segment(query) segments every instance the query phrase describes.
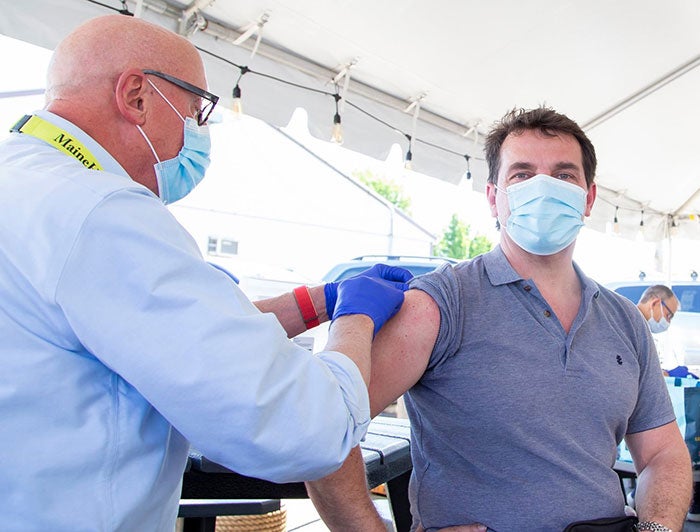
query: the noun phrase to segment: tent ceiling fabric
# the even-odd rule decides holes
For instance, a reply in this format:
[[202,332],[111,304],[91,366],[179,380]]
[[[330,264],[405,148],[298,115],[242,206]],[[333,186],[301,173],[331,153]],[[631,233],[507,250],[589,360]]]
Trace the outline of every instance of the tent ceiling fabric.
[[[480,141],[490,125],[512,107],[551,106],[583,124],[597,149],[599,200],[587,225],[603,230],[612,228],[616,210],[620,233],[632,236],[642,231],[648,240],[660,240],[671,233],[700,238],[700,146],[697,132],[700,121],[700,31],[700,3],[693,0],[646,1],[506,0],[491,3],[474,0],[401,1],[379,2],[371,0],[199,0],[195,2],[145,0],[125,2],[130,11],[177,31],[179,17],[201,25],[190,37],[198,47],[253,70],[327,92],[336,91],[331,79],[345,66],[352,63],[346,99],[367,113],[346,104],[342,113],[345,146],[381,158],[387,155],[392,143],[408,144],[405,134],[413,132],[412,115],[403,109],[423,94],[414,136],[435,146],[415,142],[413,152],[414,169],[454,183],[464,178],[468,153],[476,190],[482,188],[487,175]],[[311,133],[329,139],[336,102],[330,97],[248,73],[240,80],[246,112],[279,126],[285,125],[296,106],[307,108]],[[5,2],[0,33],[52,48],[71,28],[88,18],[109,12],[108,8],[83,0]],[[204,53],[211,88],[228,106],[239,69]],[[250,57],[256,34],[238,46],[232,42],[265,14],[262,37],[256,56]],[[121,9],[122,1],[102,0],[104,4]],[[366,116],[373,114],[399,131]]]

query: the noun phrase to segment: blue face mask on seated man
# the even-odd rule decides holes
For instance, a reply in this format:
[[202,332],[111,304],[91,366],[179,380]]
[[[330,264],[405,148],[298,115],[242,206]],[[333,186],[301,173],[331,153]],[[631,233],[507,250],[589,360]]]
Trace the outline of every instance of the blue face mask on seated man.
[[148,80],[151,85],[177,114],[184,123],[184,139],[183,146],[175,158],[161,161],[157,155],[150,141],[140,126],[136,126],[144,137],[155,157],[158,162],[154,165],[160,197],[164,204],[170,204],[186,196],[201,182],[210,163],[210,154],[211,144],[208,126],[199,126],[196,120],[190,117],[184,118],[155,85]]
[[583,224],[587,192],[583,188],[543,174],[539,174],[522,182],[510,186],[504,191],[508,197],[510,212],[506,227],[509,236],[517,245],[526,251],[538,255],[552,255],[564,249],[573,242]]

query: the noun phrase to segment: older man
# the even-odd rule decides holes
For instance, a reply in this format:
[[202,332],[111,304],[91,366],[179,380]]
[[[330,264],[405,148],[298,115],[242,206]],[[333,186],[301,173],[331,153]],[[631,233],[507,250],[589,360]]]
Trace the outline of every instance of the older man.
[[[203,178],[209,159],[208,117],[217,99],[206,88],[204,68],[198,52],[186,39],[139,19],[117,15],[90,20],[58,45],[49,68],[46,108],[25,117],[14,126],[12,137],[0,145],[0,402],[2,465],[0,472],[2,530],[174,530],[182,476],[190,443],[212,458],[240,472],[277,481],[316,478],[337,469],[364,434],[369,420],[368,383],[372,336],[401,305],[406,272],[380,267],[372,274],[339,285],[299,289],[256,308],[228,276],[204,262],[195,243],[164,206],[186,195]],[[327,350],[317,358],[287,339],[326,317],[334,315]]]
[[[485,143],[489,172],[486,198],[502,229],[499,247],[475,260],[443,268],[415,280],[401,310],[379,334],[373,346],[370,397],[373,416],[405,392],[411,422],[413,470],[410,493],[414,529],[478,530],[559,532],[572,522],[625,516],[625,503],[613,465],[621,438],[625,437],[638,471],[637,510],[640,521],[636,530],[680,531],[692,493],[690,459],[675,419],[649,329],[633,304],[587,278],[572,260],[576,236],[596,198],[594,147],[577,124],[551,109],[511,111],[490,133]],[[314,501],[332,530],[382,530],[367,496],[363,496],[362,460],[355,450],[340,471],[309,486]]]
[[652,285],[646,289],[640,298],[637,307],[646,319],[652,333],[657,334],[667,330],[674,315],[680,309],[680,303],[671,289],[664,285]]

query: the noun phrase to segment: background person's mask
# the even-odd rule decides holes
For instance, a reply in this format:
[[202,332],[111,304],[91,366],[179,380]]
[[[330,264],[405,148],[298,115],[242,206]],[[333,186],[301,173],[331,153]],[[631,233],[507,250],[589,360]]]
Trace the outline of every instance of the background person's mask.
[[666,318],[662,310],[661,316],[658,321],[653,318],[653,313],[647,321],[651,332],[655,334],[661,333],[666,331],[670,326],[670,322]]
[[507,233],[514,242],[525,251],[538,255],[550,255],[561,251],[573,242],[583,224],[587,192],[580,187],[543,174],[539,174],[522,182],[510,186],[504,191],[508,197],[510,213],[506,226]]

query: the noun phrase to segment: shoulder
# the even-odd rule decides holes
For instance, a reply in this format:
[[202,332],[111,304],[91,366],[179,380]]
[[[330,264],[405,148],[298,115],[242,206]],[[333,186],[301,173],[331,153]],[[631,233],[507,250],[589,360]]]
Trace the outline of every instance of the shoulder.
[[625,317],[634,321],[641,321],[641,314],[635,304],[625,297],[597,283],[596,283],[598,291],[597,299],[603,310],[609,313]]

